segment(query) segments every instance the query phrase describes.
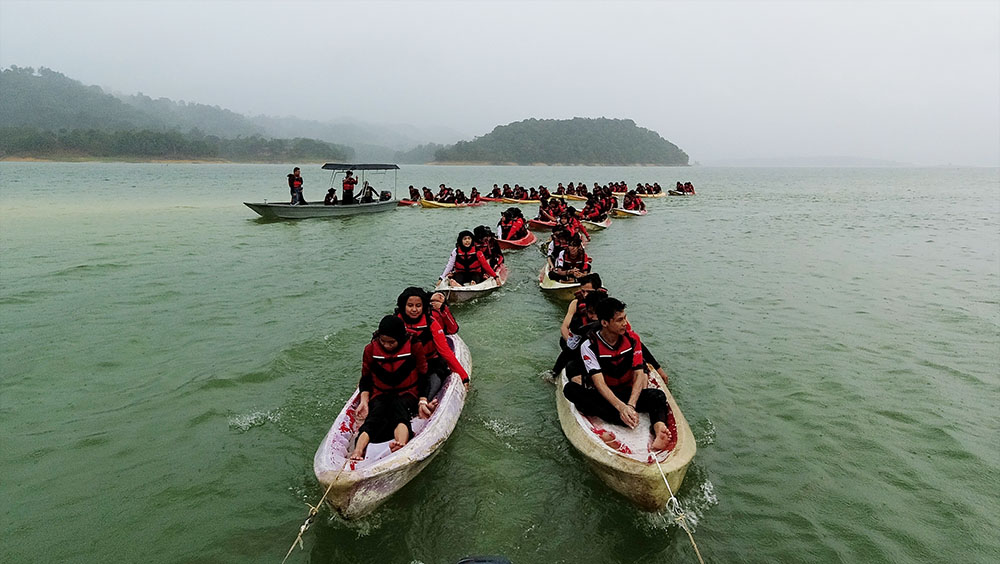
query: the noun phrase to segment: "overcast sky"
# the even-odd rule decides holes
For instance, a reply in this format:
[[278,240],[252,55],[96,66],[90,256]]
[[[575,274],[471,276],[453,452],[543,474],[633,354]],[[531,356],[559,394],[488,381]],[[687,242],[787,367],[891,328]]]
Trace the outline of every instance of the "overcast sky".
[[1000,1],[903,2],[568,2],[404,2],[42,1],[0,0],[0,66],[45,66],[85,83],[119,92],[218,105],[243,114],[447,126],[472,136],[488,133],[494,126],[528,118],[614,117],[632,119],[680,146],[697,162],[740,158],[854,156],[930,165],[945,164],[1000,165]]

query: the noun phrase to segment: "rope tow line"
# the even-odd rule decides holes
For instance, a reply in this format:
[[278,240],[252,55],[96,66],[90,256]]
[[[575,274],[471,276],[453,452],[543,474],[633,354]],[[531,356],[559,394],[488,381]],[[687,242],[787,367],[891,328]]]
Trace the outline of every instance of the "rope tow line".
[[333,486],[350,463],[349,458],[338,473],[330,483],[323,495],[316,505],[305,504],[310,508],[307,517],[304,522],[300,527],[298,534],[282,561],[282,564],[286,562],[296,545],[300,546],[300,550],[304,550],[303,536],[313,523],[319,510]]
[[658,460],[658,456],[654,454],[653,458],[670,494],[670,498],[667,503],[667,507],[670,512],[675,515],[675,520],[679,525],[687,534],[698,559],[701,564],[705,563],[696,544],[691,531],[685,519],[685,516],[676,497]]

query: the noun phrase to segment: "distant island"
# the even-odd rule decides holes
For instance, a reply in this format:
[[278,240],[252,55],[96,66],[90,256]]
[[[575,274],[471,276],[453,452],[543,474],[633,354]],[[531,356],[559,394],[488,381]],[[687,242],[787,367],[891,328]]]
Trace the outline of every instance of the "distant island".
[[[631,119],[585,118],[577,117],[569,120],[529,119],[497,127],[491,133],[470,141],[460,141],[452,146],[433,146],[433,164],[453,164],[588,165],[637,165],[688,166],[689,158],[686,153],[654,131],[637,126]],[[426,145],[411,151],[417,155],[429,153]]]
[[[423,132],[411,126],[388,127],[375,125],[324,123],[292,118],[248,117],[217,106],[150,97],[143,94],[113,95],[96,86],[88,86],[50,69],[12,66],[0,72],[0,159],[151,161],[198,161],[221,162],[306,163],[365,161],[392,161],[409,164],[626,165],[688,166],[689,155],[651,129],[639,127],[631,119],[575,118],[568,120],[528,119],[496,127],[487,135],[449,145],[411,141]],[[430,128],[423,139],[438,138],[448,134],[441,128]],[[305,133],[311,137],[275,137]]]

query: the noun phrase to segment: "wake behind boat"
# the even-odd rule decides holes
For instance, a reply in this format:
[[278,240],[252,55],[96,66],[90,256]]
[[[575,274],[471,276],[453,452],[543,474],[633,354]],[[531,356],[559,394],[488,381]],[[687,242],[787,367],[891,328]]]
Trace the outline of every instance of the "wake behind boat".
[[[582,415],[564,395],[563,390],[568,381],[564,370],[560,375],[555,393],[560,424],[565,435],[607,485],[628,498],[641,509],[647,511],[659,511],[665,507],[673,492],[678,492],[689,464],[696,452],[696,444],[692,431],[668,388],[655,370],[650,370],[648,387],[663,390],[670,408],[667,425],[673,437],[666,451],[650,452],[649,416],[643,413],[639,414],[640,422],[633,430],[619,423],[611,423],[596,417]],[[616,449],[599,438],[604,431],[612,431],[620,444]],[[663,481],[665,476],[669,486]]]
[[[407,444],[395,452],[391,452],[388,442],[368,444],[365,460],[357,461],[348,460],[361,422],[355,415],[361,392],[356,390],[344,407],[321,443],[314,457],[314,473],[324,490],[330,489],[325,501],[345,519],[361,517],[371,512],[388,497],[411,481],[435,456],[454,429],[465,403],[466,391],[459,375],[452,372],[437,396],[440,403],[429,419],[412,418],[411,425],[414,435]],[[471,374],[472,368],[471,355],[464,341],[456,335],[448,335],[447,339],[461,365]]]
[[394,164],[350,164],[328,163],[321,168],[333,171],[330,191],[335,190],[335,182],[339,174],[349,171],[361,171],[360,179],[361,189],[356,198],[357,203],[328,205],[323,203],[300,204],[265,202],[244,202],[245,205],[266,219],[299,219],[348,216],[357,214],[389,211],[397,207],[398,203],[394,198],[396,177],[394,171],[393,191],[377,192],[366,179],[369,174],[384,174],[390,170],[396,171],[400,168]]

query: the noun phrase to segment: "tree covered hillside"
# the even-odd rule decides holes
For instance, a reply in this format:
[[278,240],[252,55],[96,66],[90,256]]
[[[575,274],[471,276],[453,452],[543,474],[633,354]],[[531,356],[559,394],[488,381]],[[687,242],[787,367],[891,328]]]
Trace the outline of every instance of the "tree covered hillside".
[[495,128],[491,133],[468,142],[463,141],[435,152],[436,162],[475,162],[533,164],[634,165],[688,165],[688,155],[654,131],[636,126],[635,122],[629,119],[575,118],[571,120],[546,120],[530,119]]

